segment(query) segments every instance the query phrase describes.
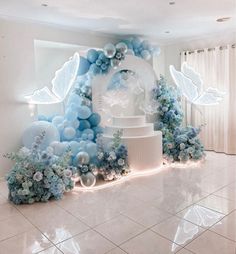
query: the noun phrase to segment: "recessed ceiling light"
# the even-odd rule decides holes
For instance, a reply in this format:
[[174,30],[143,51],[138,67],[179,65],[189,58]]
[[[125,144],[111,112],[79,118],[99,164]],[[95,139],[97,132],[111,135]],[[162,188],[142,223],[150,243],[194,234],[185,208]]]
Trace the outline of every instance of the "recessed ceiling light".
[[169,31],[165,31],[166,34],[169,34],[171,32]]
[[219,18],[215,21],[220,22],[225,22],[231,19],[231,17],[222,17],[224,18]]
[[41,5],[41,6],[46,7],[49,5],[44,3],[42,4]]
[[170,0],[169,5],[175,5],[175,1],[171,1]]

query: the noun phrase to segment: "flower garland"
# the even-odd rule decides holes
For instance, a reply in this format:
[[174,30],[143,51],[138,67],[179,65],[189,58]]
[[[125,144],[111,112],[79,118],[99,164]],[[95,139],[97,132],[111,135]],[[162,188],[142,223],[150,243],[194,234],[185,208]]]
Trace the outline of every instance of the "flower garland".
[[156,130],[162,131],[163,137],[163,151],[164,157],[168,162],[172,162],[176,161],[185,162],[191,160],[195,161],[200,160],[204,157],[204,148],[198,136],[202,128],[197,128],[190,126],[185,127],[181,127],[183,119],[183,113],[181,109],[179,99],[179,95],[177,91],[172,86],[168,86],[165,79],[162,76],[157,82],[156,87],[153,89],[152,94],[153,99],[157,101],[159,105],[158,110],[159,114],[154,125]]
[[68,151],[60,158],[54,155],[52,149],[48,148],[43,152],[39,148],[45,135],[44,131],[43,133],[36,137],[31,149],[23,147],[16,153],[7,154],[4,156],[16,162],[7,177],[7,181],[9,190],[9,199],[16,204],[30,204],[39,201],[47,202],[50,199],[60,199],[63,195],[64,192],[69,191],[74,188],[74,181],[71,179],[76,172],[75,168],[70,166],[70,159],[71,155]]

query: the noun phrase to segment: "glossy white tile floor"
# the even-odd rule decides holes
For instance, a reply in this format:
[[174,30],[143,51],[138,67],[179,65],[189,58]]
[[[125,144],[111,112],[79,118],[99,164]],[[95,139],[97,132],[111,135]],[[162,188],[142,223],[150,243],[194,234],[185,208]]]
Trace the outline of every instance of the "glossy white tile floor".
[[236,254],[236,156],[229,156],[208,151],[206,162],[196,167],[174,168],[168,168],[155,175],[132,179],[118,185],[93,192],[84,193],[75,191],[67,194],[63,200],[31,205],[14,206],[7,201],[7,188],[5,182],[0,182],[0,254],[29,254],[33,253],[50,254],[163,254],[173,253],[184,254]]

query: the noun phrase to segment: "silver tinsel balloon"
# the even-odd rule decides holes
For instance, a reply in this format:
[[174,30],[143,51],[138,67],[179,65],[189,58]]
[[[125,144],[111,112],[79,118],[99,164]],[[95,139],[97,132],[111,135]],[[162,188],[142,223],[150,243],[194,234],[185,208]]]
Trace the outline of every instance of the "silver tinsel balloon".
[[114,57],[116,53],[116,49],[114,45],[111,43],[109,43],[105,45],[104,48],[104,55],[109,58],[113,58]]
[[88,153],[84,152],[79,152],[76,157],[77,157],[78,163],[82,165],[84,164],[88,164],[89,162],[89,158],[90,160]]
[[124,54],[126,54],[128,50],[128,48],[126,44],[122,42],[118,43],[116,46],[116,50]]
[[111,65],[115,70],[121,63],[121,61],[115,58],[114,58],[112,59],[111,60]]
[[93,187],[96,183],[96,178],[93,173],[89,172],[85,174],[82,174],[80,178],[80,182],[83,187]]

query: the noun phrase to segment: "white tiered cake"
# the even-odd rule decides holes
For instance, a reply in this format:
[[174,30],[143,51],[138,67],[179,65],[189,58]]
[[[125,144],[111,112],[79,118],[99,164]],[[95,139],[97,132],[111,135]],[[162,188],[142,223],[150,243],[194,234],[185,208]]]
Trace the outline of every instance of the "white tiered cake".
[[147,123],[144,115],[140,116],[113,117],[112,118],[112,125],[106,126],[103,137],[106,138],[112,138],[114,133],[118,130],[122,130],[123,132],[122,141],[126,144],[128,149],[128,153],[129,163],[131,170],[144,170],[153,169],[158,167],[162,165],[162,133],[159,131],[154,131],[153,123]]

